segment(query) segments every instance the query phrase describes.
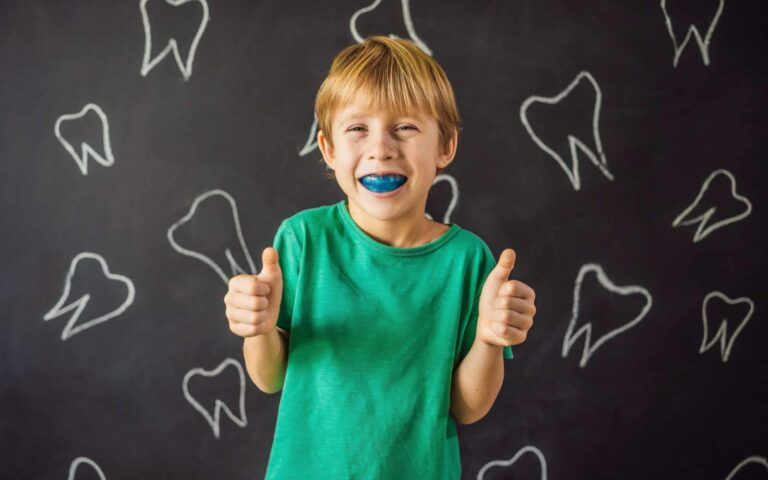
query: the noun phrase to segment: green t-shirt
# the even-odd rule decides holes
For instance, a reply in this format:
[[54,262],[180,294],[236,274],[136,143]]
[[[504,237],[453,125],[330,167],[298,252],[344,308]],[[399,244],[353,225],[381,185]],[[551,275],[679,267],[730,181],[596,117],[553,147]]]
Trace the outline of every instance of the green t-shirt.
[[[283,480],[315,478],[342,479],[460,479],[461,468],[456,427],[449,410],[452,373],[471,347],[476,333],[479,295],[485,280],[497,262],[482,238],[454,224],[435,241],[415,247],[395,247],[379,242],[364,232],[349,215],[346,199],[335,204],[306,209],[283,221],[274,239],[283,276],[283,293],[277,325],[290,332],[287,367],[266,478]],[[511,347],[503,348],[504,359],[512,358]]]

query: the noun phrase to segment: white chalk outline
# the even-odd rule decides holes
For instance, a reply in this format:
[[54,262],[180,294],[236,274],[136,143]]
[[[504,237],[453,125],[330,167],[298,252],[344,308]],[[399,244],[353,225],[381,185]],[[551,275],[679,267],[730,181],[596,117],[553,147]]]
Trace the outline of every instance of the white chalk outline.
[[170,227],[167,232],[167,238],[173,249],[185,256],[189,256],[197,259],[203,262],[213,269],[227,286],[230,277],[226,275],[222,269],[212,260],[208,257],[195,251],[183,248],[177,243],[173,237],[174,231],[180,226],[192,218],[201,202],[214,195],[222,196],[230,205],[235,228],[242,251],[250,268],[248,272],[242,269],[239,264],[235,261],[229,248],[225,248],[225,256],[230,264],[229,266],[233,276],[239,273],[248,273],[255,274],[256,268],[246,245],[241,228],[236,203],[232,196],[222,189],[213,189],[198,196],[193,202],[188,213]]
[[[416,33],[410,13],[409,0],[401,0],[401,5],[404,23],[410,38],[417,46],[432,57],[432,50],[420,39]],[[363,14],[371,11],[378,7],[382,0],[374,0],[369,6],[361,8],[354,13],[350,19],[349,26],[350,31],[353,37],[358,43],[362,43],[365,39],[359,33],[356,27],[356,22],[358,17]],[[389,34],[390,39],[400,38],[393,34]]]
[[151,31],[151,27],[148,14],[146,10],[146,4],[149,0],[140,0],[139,6],[140,6],[145,37],[144,52],[141,69],[141,75],[145,77],[151,69],[171,52],[172,52],[179,69],[183,75],[185,82],[191,76],[195,53],[199,42],[210,18],[208,5],[206,0],[165,0],[167,4],[176,7],[192,1],[196,1],[201,4],[203,11],[202,19],[188,51],[186,62],[182,62],[181,57],[175,37],[170,38],[165,48],[158,54],[154,58],[150,59],[152,46]]
[[739,463],[730,473],[725,480],[732,480],[736,473],[748,464],[756,464],[760,465],[764,467],[768,470],[768,458],[762,456],[756,455],[752,455]]
[[[458,181],[451,175],[442,173],[442,174],[437,175],[433,181],[432,186],[433,186],[442,181],[449,183],[451,190],[452,196],[441,223],[447,224],[450,223],[450,217],[455,208],[458,201],[459,193]],[[425,213],[426,217],[432,220],[433,218],[429,213]]]
[[[101,255],[90,252],[81,252],[71,262],[66,278],[63,292],[56,304],[43,317],[45,322],[64,314],[74,309],[74,313],[70,317],[61,335],[61,340],[64,341],[82,331],[122,314],[134,302],[135,288],[133,283],[127,276],[110,273],[107,263]],[[91,298],[91,294],[86,294],[62,308],[63,303],[68,299],[71,283],[76,268],[80,261],[87,258],[93,259],[99,262],[102,271],[109,280],[116,280],[125,284],[128,290],[126,300],[116,309],[111,312],[85,322],[73,328]]]
[[[602,101],[602,94],[598,84],[593,76],[587,71],[581,71],[565,89],[554,97],[547,97],[535,95],[527,98],[522,104],[520,110],[520,118],[527,131],[536,144],[550,156],[555,159],[569,178],[575,190],[580,190],[581,185],[579,167],[579,160],[577,149],[584,153],[595,166],[610,180],[615,179],[606,166],[607,160],[602,147],[599,130],[599,117]],[[568,134],[567,137],[570,148],[571,160],[571,167],[569,168],[561,156],[542,141],[534,132],[527,118],[527,110],[530,105],[536,102],[552,105],[558,103],[570,93],[585,77],[590,82],[596,94],[595,104],[593,109],[592,128],[594,144],[597,150],[597,155],[574,135]]]
[[299,156],[304,156],[316,149],[318,145],[317,140],[317,131],[319,122],[315,113],[314,118],[310,133],[305,144],[299,152]]
[[[718,169],[711,173],[704,182],[693,202],[673,221],[672,227],[683,225],[687,226],[697,222],[700,222],[693,239],[694,243],[698,242],[720,227],[736,222],[750,215],[752,208],[752,204],[747,198],[736,193],[736,181],[734,176],[726,169]],[[716,176],[721,174],[727,176],[731,183],[731,193],[733,198],[747,205],[746,211],[742,213],[714,223],[706,229],[704,228],[716,211],[717,207],[712,207],[697,217],[684,221],[683,220],[698,204],[712,181]]]
[[[109,134],[109,125],[107,116],[99,106],[93,103],[87,103],[78,113],[70,114],[64,114],[57,118],[54,127],[55,136],[64,147],[77,164],[82,174],[86,176],[88,172],[87,163],[89,156],[102,165],[108,167],[114,164],[114,157],[112,152]],[[104,157],[85,142],[81,142],[81,154],[79,155],[71,144],[61,135],[60,126],[62,122],[77,119],[83,117],[88,111],[94,111],[100,119],[102,127],[102,137]]]
[[508,467],[515,463],[524,453],[533,453],[537,458],[541,467],[541,480],[547,480],[547,465],[546,460],[541,450],[534,446],[529,445],[522,448],[511,458],[507,460],[495,460],[488,463],[483,466],[478,473],[477,480],[482,480],[487,470],[493,467],[499,466],[500,467]]
[[[574,289],[574,299],[571,318],[566,335],[564,336],[562,350],[562,358],[566,357],[570,349],[580,336],[584,335],[585,339],[579,366],[583,369],[589,359],[598,348],[608,340],[638,324],[646,315],[652,305],[652,298],[647,289],[637,285],[617,286],[609,279],[600,265],[595,263],[587,263],[581,267],[576,279]],[[641,312],[629,322],[601,336],[593,345],[591,344],[592,324],[588,322],[581,326],[574,335],[573,330],[579,315],[579,303],[582,284],[585,274],[591,271],[595,272],[599,282],[607,291],[621,295],[638,294],[643,295],[647,301]]]
[[76,472],[80,464],[84,463],[88,465],[93,468],[98,475],[101,480],[108,480],[98,464],[89,458],[81,456],[74,459],[70,465],[68,476],[68,480],[74,480]]
[[704,64],[708,66],[710,62],[709,55],[709,45],[716,26],[724,8],[725,0],[719,0],[718,8],[710,23],[703,41],[700,33],[695,25],[691,24],[683,41],[679,46],[674,33],[672,22],[666,9],[666,0],[661,0],[660,5],[665,18],[666,27],[673,43],[674,52],[673,67],[677,67],[681,55],[692,35],[694,36],[703,59]]
[[[754,303],[749,297],[740,297],[733,300],[720,291],[712,291],[706,295],[702,303],[702,311],[703,333],[702,342],[698,353],[703,353],[711,348],[720,339],[720,351],[723,363],[727,362],[735,340],[742,330],[750,320],[754,311]],[[749,310],[731,336],[730,340],[726,340],[728,324],[727,318],[722,319],[715,335],[708,342],[708,328],[709,320],[707,314],[707,306],[709,301],[716,296],[730,305],[734,305],[738,303],[748,303]]]
[[[188,402],[197,410],[201,413],[212,428],[215,438],[220,438],[220,416],[222,409],[230,419],[236,424],[241,427],[247,426],[246,412],[244,408],[245,386],[245,377],[243,368],[239,362],[232,358],[226,358],[220,365],[213,370],[206,370],[202,368],[193,368],[186,373],[183,380],[183,393]],[[213,416],[198,402],[192,396],[188,389],[188,383],[191,377],[195,375],[201,375],[205,377],[212,377],[217,375],[229,365],[234,366],[238,372],[240,383],[239,406],[241,419],[235,416],[227,405],[218,398],[216,398]]]

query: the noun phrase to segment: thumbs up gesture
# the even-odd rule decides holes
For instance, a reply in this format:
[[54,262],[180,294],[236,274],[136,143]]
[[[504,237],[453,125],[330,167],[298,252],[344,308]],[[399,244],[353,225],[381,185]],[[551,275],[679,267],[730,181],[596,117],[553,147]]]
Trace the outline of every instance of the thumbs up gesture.
[[527,336],[527,332],[531,328],[536,310],[534,303],[535,299],[535,293],[533,289],[519,280],[507,280],[514,266],[517,254],[511,249],[505,249],[502,253],[496,266],[486,279],[479,301],[479,316],[477,324],[476,339],[492,346],[509,346],[523,343]]
[[248,337],[270,333],[275,329],[282,297],[283,282],[281,269],[278,262],[278,251],[272,247],[266,247],[262,254],[262,271],[257,275],[238,275],[230,279],[228,291],[224,298],[226,313],[230,330],[237,335],[244,337]]

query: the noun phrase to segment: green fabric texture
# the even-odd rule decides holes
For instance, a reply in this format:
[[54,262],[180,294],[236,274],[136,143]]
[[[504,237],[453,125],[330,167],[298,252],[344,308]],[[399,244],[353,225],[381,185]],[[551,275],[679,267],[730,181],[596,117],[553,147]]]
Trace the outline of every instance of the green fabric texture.
[[[386,245],[367,235],[352,219],[345,201],[304,210],[281,222],[274,240],[283,276],[283,295],[277,325],[290,332],[287,368],[266,478],[284,480],[313,478],[346,479],[460,479],[461,467],[456,426],[449,410],[452,372],[472,347],[476,330],[479,296],[485,280],[497,262],[487,244],[477,235],[454,224],[437,239],[424,245],[403,248]],[[512,347],[503,348],[503,358],[512,359]]]

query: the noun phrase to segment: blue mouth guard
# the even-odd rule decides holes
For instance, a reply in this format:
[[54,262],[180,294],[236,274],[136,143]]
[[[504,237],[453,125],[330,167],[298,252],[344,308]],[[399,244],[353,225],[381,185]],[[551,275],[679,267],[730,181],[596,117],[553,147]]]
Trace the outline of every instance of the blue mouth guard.
[[396,189],[406,182],[407,178],[405,177],[393,175],[387,175],[383,176],[368,176],[364,177],[359,181],[369,190],[376,192],[388,192]]

